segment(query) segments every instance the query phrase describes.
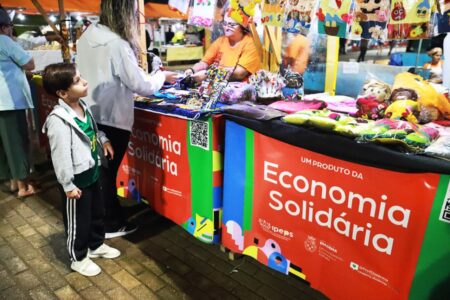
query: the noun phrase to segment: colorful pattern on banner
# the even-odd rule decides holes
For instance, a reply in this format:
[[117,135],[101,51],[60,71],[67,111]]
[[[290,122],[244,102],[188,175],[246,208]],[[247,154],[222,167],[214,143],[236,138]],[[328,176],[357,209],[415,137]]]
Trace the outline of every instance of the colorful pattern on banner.
[[349,39],[353,39],[357,40],[362,38],[365,39],[385,40],[387,33],[387,22],[389,18],[389,14],[390,0],[355,0],[355,9]]
[[390,18],[388,26],[388,39],[423,39],[430,38],[433,27],[430,21],[431,15],[431,9],[434,4],[434,0],[391,0]]
[[314,10],[317,2],[317,0],[287,0],[285,5],[283,30],[287,32],[294,33],[305,33],[305,30],[309,30],[311,26],[311,21],[314,14]]
[[190,121],[162,115],[139,109],[135,109],[135,122],[127,152],[120,167],[117,182],[119,196],[132,198],[138,201],[146,199],[151,207],[158,213],[183,226],[187,231],[200,240],[207,243],[219,243],[220,236],[219,232],[222,201],[222,162],[221,145],[223,141],[223,120],[216,116],[205,121]]
[[265,0],[261,15],[261,23],[264,25],[282,26],[283,24],[283,19],[285,3],[286,0]]
[[[246,128],[233,122],[226,121],[226,154],[224,168],[223,245],[233,251],[250,256],[271,268],[288,275],[303,279],[332,299],[407,299],[414,279],[418,278],[417,289],[429,284],[428,291],[442,281],[427,281],[416,272],[418,259],[427,261],[428,251],[436,251],[439,259],[449,258],[450,251],[447,246],[450,236],[448,225],[437,218],[441,210],[429,220],[433,201],[440,209],[446,202],[450,176],[427,173],[401,173],[352,163],[316,153],[278,141]],[[425,235],[431,239],[431,223],[439,223],[442,241],[431,240],[439,249],[434,250],[428,249],[422,243]],[[450,273],[444,266],[429,264],[428,275],[436,273],[439,280],[445,279]],[[444,234],[443,224],[448,227]]]
[[342,37],[343,38],[347,36],[348,26],[351,22],[351,18],[352,14],[351,9],[353,0],[320,0],[319,8],[316,14],[318,18],[318,29],[319,33],[326,34],[332,36]]
[[208,28],[212,27],[214,20],[215,12],[216,0],[193,0],[193,5],[190,9],[188,21],[188,24]]
[[435,15],[437,25],[438,29],[438,33],[445,33],[450,32],[450,1],[448,0],[439,0],[439,10]]

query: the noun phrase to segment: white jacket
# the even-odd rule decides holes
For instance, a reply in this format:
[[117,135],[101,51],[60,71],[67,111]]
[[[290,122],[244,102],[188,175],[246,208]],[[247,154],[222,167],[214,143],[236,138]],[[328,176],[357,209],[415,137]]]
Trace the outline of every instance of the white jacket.
[[164,83],[165,77],[164,73],[160,71],[151,76],[145,73],[139,66],[136,58],[129,44],[118,35],[102,24],[96,24],[88,27],[77,43],[77,56],[76,61],[82,77],[87,80],[89,87],[88,97],[85,98],[92,112],[97,123],[125,130],[131,131],[134,119],[134,110],[133,93],[148,96],[159,90]]

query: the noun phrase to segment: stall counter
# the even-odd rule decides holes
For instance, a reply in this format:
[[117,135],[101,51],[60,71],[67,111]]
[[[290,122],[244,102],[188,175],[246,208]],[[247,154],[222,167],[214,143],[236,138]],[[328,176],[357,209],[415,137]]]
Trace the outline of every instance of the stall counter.
[[270,268],[306,281],[332,299],[432,299],[448,292],[450,248],[450,162],[432,158],[406,154],[373,144],[358,144],[347,138],[328,133],[283,123],[279,120],[264,122],[228,115],[226,123],[224,174],[223,228],[222,243],[227,249],[253,257]]
[[220,222],[222,202],[222,164],[223,142],[223,118],[218,115],[199,120],[189,120],[163,114],[145,109],[135,108],[135,120],[131,137],[126,154],[119,169],[117,180],[118,195],[124,197],[133,198],[138,201],[145,199],[156,212],[182,226],[197,239],[207,243],[218,243],[220,239]]

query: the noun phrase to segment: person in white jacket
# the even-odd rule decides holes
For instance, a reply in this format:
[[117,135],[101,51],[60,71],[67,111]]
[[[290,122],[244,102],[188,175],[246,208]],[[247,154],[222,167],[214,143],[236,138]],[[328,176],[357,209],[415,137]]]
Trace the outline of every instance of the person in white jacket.
[[105,238],[111,238],[125,235],[136,230],[137,226],[126,221],[122,208],[117,197],[116,183],[117,171],[127,148],[134,119],[134,107],[133,94],[135,93],[145,96],[151,95],[162,87],[165,81],[172,82],[176,80],[176,73],[157,70],[149,76],[138,66],[137,58],[141,50],[138,41],[138,17],[137,2],[132,0],[101,0],[100,23],[88,27],[79,40],[77,46],[77,64],[81,74],[89,83],[92,91],[86,99],[100,130],[104,132],[110,139],[115,150],[115,156],[104,171],[102,186],[105,191],[105,207],[106,211],[105,226]]

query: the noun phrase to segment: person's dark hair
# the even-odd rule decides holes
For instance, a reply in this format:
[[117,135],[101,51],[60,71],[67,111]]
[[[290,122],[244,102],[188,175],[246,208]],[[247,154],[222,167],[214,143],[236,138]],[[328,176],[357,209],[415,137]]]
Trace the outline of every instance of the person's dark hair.
[[0,5],[0,27],[6,26],[10,26],[12,22],[9,16],[9,15],[5,9]]
[[49,65],[44,69],[43,76],[43,86],[46,92],[51,95],[58,96],[56,92],[60,90],[68,90],[73,83],[73,79],[76,75],[76,64],[72,63],[57,63]]

